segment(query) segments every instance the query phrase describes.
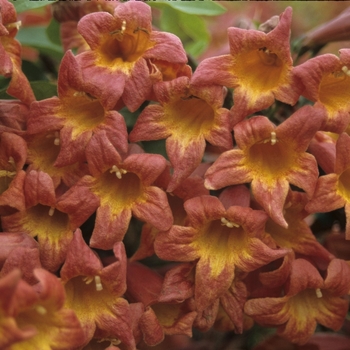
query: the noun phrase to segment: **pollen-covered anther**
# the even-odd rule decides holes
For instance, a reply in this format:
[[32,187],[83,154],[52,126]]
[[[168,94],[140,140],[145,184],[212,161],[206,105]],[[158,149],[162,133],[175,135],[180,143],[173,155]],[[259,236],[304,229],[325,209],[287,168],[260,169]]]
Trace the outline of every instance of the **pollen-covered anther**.
[[272,131],[274,132],[271,132],[271,136],[270,138],[263,141],[263,143],[266,143],[271,142],[271,145],[275,145],[277,142],[278,141],[276,136],[276,132]]
[[341,69],[343,72],[344,73],[348,76],[350,76],[350,71],[347,66],[343,66]]
[[124,33],[125,33],[126,27],[126,22],[124,19],[122,22],[121,29],[119,30],[120,29],[110,32],[111,35],[117,34],[116,36],[117,40],[122,41]]
[[7,29],[16,28],[18,31],[19,29],[22,24],[22,22],[20,21],[15,21],[17,22],[13,22],[6,25],[6,27]]
[[16,175],[16,172],[13,172],[5,170],[0,170],[0,177],[8,177],[12,178],[13,177]]
[[36,307],[35,305],[35,309],[38,314],[43,315],[47,314],[47,309],[41,305],[37,305]]
[[55,137],[54,141],[54,145],[59,146],[60,144],[60,140],[59,133],[60,132],[56,131],[54,137]]
[[94,279],[94,277],[89,276],[85,276],[83,279],[83,280],[86,284],[90,284]]
[[121,179],[123,174],[125,174],[128,172],[124,169],[120,169],[115,165],[113,165],[110,171],[110,173],[116,172],[114,173],[116,173],[116,177],[119,179]]
[[122,342],[119,339],[115,338],[102,338],[96,341],[99,343],[107,341],[106,342],[110,341],[108,342],[110,342],[110,346],[117,346]]
[[316,290],[316,294],[317,298],[322,298],[322,296],[323,296],[320,288],[317,288]]
[[96,276],[94,277],[95,281],[96,290],[99,291],[103,290],[103,286],[102,285],[100,276]]
[[221,219],[221,223],[223,226],[227,226],[228,228],[232,228],[234,227],[238,228],[239,226],[239,225],[233,222],[227,220],[226,218],[222,217]]
[[53,216],[54,215],[55,207],[50,207],[48,214],[49,216]]

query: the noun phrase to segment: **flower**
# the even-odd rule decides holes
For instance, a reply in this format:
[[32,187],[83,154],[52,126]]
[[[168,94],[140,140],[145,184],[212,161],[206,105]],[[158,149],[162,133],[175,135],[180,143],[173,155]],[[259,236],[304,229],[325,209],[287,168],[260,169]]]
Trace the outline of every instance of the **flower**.
[[334,168],[334,172],[328,174],[319,178],[317,184],[314,195],[305,208],[309,213],[320,212],[328,212],[345,206],[346,220],[346,239],[350,239],[350,185],[349,181],[350,175],[350,157],[349,153],[350,141],[350,136],[343,132],[339,137],[336,144],[336,154]]
[[108,108],[113,108],[121,98],[130,111],[134,111],[144,102],[152,91],[152,81],[148,65],[148,60],[155,59],[172,64],[184,64],[188,61],[185,52],[179,39],[173,34],[155,31],[152,30],[151,8],[145,3],[138,1],[130,1],[117,6],[113,15],[106,12],[92,13],[83,17],[78,24],[78,31],[84,38],[90,47],[91,51],[83,52],[77,56],[78,63],[82,67],[83,77],[93,90],[93,96],[95,91],[101,91],[102,100]]
[[9,232],[24,232],[33,237],[37,237],[39,243],[40,257],[43,267],[51,271],[57,271],[66,258],[67,250],[70,243],[73,237],[73,231],[87,220],[94,210],[93,203],[86,203],[82,192],[75,192],[71,191],[60,196],[56,195],[53,182],[49,175],[43,172],[39,172],[32,170],[26,176],[23,191],[26,205],[26,209],[2,218],[2,227]]
[[327,277],[323,279],[317,269],[305,259],[296,259],[293,263],[290,278],[290,282],[287,288],[284,296],[273,298],[260,298],[248,300],[243,310],[257,322],[262,325],[270,327],[277,326],[278,333],[289,340],[300,345],[305,344],[315,331],[317,323],[334,330],[339,330],[343,323],[347,312],[349,301],[343,298],[348,294],[350,285],[350,269],[344,260],[333,259],[330,263],[327,270]]
[[225,94],[223,88],[216,86],[207,87],[203,90],[190,86],[188,77],[180,77],[169,82],[159,83],[154,87],[155,94],[160,104],[147,106],[140,115],[129,137],[132,142],[143,140],[153,140],[166,138],[166,151],[174,170],[172,178],[168,186],[167,191],[171,192],[198,167],[203,157],[206,139],[212,144],[227,149],[232,148],[232,140],[228,115],[228,111],[222,107]]
[[64,307],[65,295],[64,289],[58,278],[47,271],[43,269],[36,269],[34,273],[39,283],[32,287],[20,279],[20,274],[19,270],[14,270],[0,280],[0,293],[2,297],[0,300],[0,348],[5,349],[21,350],[28,349],[46,349],[59,348],[63,350],[78,349],[82,344],[83,332],[79,322],[74,312]]
[[35,97],[28,81],[21,69],[21,44],[14,38],[22,22],[17,21],[17,16],[15,8],[12,3],[6,0],[0,0],[0,55],[1,59],[0,68],[0,74],[6,77],[11,77],[10,85],[7,89],[7,93],[19,99],[28,106],[35,100]]
[[209,189],[217,189],[234,184],[251,183],[252,192],[256,200],[276,223],[286,228],[288,224],[283,216],[283,208],[289,189],[289,183],[299,187],[305,191],[310,199],[313,194],[318,176],[317,163],[313,156],[305,152],[312,138],[324,121],[324,114],[310,106],[304,106],[277,127],[265,117],[259,116],[238,123],[234,128],[234,133],[238,148],[222,153],[206,173],[205,186]]
[[236,206],[232,206],[226,210],[218,198],[209,195],[192,198],[186,201],[184,205],[187,215],[186,226],[175,225],[168,231],[160,232],[155,239],[155,253],[162,259],[187,262],[197,260],[195,278],[195,299],[198,310],[204,310],[229,289],[233,281],[236,267],[246,272],[252,271],[259,267],[283,256],[288,252],[284,250],[273,250],[266,246],[260,239],[267,217],[263,211],[255,211],[250,208]]
[[295,104],[300,96],[301,88],[300,84],[294,76],[289,44],[292,13],[292,8],[288,7],[280,16],[278,25],[267,34],[261,31],[236,28],[229,28],[228,33],[230,48],[230,54],[206,59],[202,61],[196,70],[190,83],[199,86],[215,84],[234,88],[234,104],[231,110],[233,126],[251,113],[267,108],[274,103],[275,99],[291,105]]
[[110,339],[112,343],[118,343],[120,341],[129,349],[135,349],[135,341],[133,337],[131,326],[131,315],[128,302],[122,296],[126,290],[126,256],[123,243],[119,242],[114,245],[113,251],[117,261],[103,268],[102,263],[94,251],[92,251],[84,241],[80,230],[78,229],[74,234],[73,240],[69,246],[66,260],[61,270],[61,279],[67,294],[65,306],[74,310],[81,324],[84,331],[84,336],[82,336],[82,341],[85,345],[92,339],[95,333],[99,333],[101,338]]
[[165,192],[152,184],[166,167],[166,160],[160,155],[153,154],[133,153],[129,154],[123,159],[105,136],[101,133],[91,140],[88,146],[87,153],[88,165],[92,176],[87,175],[80,179],[68,192],[74,192],[79,188],[90,193],[84,199],[93,201],[92,208],[98,209],[94,228],[90,242],[91,247],[103,249],[111,249],[115,243],[123,239],[128,227],[132,215],[145,222],[149,223],[159,230],[167,230],[172,226],[173,218]]
[[322,130],[340,133],[344,131],[350,122],[350,103],[348,97],[350,93],[350,71],[348,72],[350,65],[350,49],[339,50],[339,58],[332,54],[324,54],[308,60],[295,68],[295,73],[299,78],[304,86],[302,95],[315,103],[314,106],[321,109],[326,113],[327,119],[325,123],[322,127]]
[[55,139],[56,146],[61,146],[54,166],[59,167],[71,165],[78,162],[82,163],[86,161],[85,150],[91,139],[100,133],[104,131],[110,142],[120,151],[127,152],[127,132],[124,118],[118,112],[107,109],[100,100],[99,95],[92,95],[82,78],[79,66],[75,58],[69,50],[62,60],[60,67],[58,81],[58,98],[54,97],[37,102],[34,102],[31,106],[27,126],[29,134],[38,134],[44,132],[59,131]]

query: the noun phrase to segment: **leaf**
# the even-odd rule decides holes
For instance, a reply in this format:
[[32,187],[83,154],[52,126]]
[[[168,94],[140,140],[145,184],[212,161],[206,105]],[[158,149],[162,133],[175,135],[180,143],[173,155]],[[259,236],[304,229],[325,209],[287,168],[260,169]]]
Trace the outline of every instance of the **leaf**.
[[57,85],[53,83],[45,81],[36,81],[34,82],[30,82],[30,84],[35,96],[38,101],[56,96],[57,96]]
[[46,32],[47,36],[52,43],[57,45],[61,46],[60,31],[60,23],[54,19],[52,19],[49,25],[46,29]]
[[36,27],[21,28],[17,34],[16,39],[20,41],[22,45],[32,47],[38,50],[42,53],[49,55],[51,55],[56,58],[61,59],[63,55],[63,50],[61,46],[54,43],[50,41],[46,32],[46,26],[34,26]]
[[148,4],[155,7],[160,8],[167,6],[169,6],[175,9],[184,13],[198,15],[215,16],[220,15],[226,12],[226,9],[221,5],[215,2],[211,1],[200,1],[196,0],[194,1],[177,1],[155,2],[157,3],[148,2]]
[[[40,101],[41,100],[53,97],[53,96],[57,96],[57,85],[53,83],[46,81],[36,81],[34,82],[30,82],[30,85],[34,93],[36,100]],[[7,99],[5,100],[11,99],[11,100],[15,99],[15,98],[7,94],[6,89],[7,91],[8,85],[4,88],[0,89],[0,99]]]
[[9,0],[9,2],[13,4],[15,8],[17,13],[46,6],[58,1],[59,0]]

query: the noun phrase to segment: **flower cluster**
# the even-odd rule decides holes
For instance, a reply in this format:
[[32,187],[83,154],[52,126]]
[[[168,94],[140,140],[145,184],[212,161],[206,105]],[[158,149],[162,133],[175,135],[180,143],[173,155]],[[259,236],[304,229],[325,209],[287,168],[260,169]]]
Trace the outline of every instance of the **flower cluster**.
[[[6,92],[15,99],[0,101],[0,210],[2,231],[0,235],[0,349],[114,349],[126,350],[147,349],[179,335],[191,337],[194,329],[204,332],[213,329],[241,334],[256,325],[275,328],[280,336],[299,345],[307,344],[318,324],[336,331],[342,328],[349,307],[350,271],[349,252],[343,259],[320,242],[308,224],[315,214],[345,208],[346,224],[344,238],[350,239],[350,49],[341,49],[339,56],[324,53],[294,66],[290,49],[292,10],[290,6],[264,30],[228,28],[230,53],[202,60],[196,69],[190,67],[180,39],[173,34],[159,31],[153,27],[151,7],[143,1],[99,3],[93,1],[65,7],[58,3],[54,14],[61,23],[62,42],[66,51],[58,69],[57,96],[37,101],[21,66],[21,45],[15,38],[20,25],[13,5],[7,0],[0,0],[0,74],[11,80]],[[147,153],[143,146],[149,141],[165,140],[165,152]],[[124,121],[131,112],[138,117],[132,126]],[[279,108],[289,112],[282,118],[277,118]]]

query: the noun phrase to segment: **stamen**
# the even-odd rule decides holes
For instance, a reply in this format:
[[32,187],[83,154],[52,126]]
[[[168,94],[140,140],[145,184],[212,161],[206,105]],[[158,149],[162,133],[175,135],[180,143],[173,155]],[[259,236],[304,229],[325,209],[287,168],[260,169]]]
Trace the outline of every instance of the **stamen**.
[[48,214],[49,216],[53,216],[55,209],[55,207],[50,207]]
[[15,162],[13,157],[11,156],[10,155],[8,162],[9,163],[15,168],[16,168]]
[[16,172],[13,172],[5,170],[0,170],[0,177],[14,177],[16,174]]
[[221,222],[223,226],[227,226],[228,228],[232,228],[234,227],[238,228],[239,226],[239,225],[233,222],[227,220],[226,218],[222,217],[221,220]]
[[118,41],[122,41],[123,40],[123,36],[125,32],[126,28],[126,22],[124,19],[122,22],[121,29],[119,30],[117,30],[110,32],[110,35],[118,34],[116,36],[116,38]]
[[43,315],[47,314],[47,312],[46,308],[40,305],[36,305],[38,306],[35,306],[35,309],[37,312],[38,313],[41,315]]
[[124,169],[120,169],[115,165],[113,165],[110,171],[110,173],[111,173],[115,172],[118,179],[122,179],[122,175],[127,173],[128,172]]
[[6,28],[10,29],[12,28],[16,28],[18,31],[19,29],[22,24],[22,22],[20,21],[16,21],[18,22],[13,22],[6,25]]
[[83,279],[83,280],[86,284],[90,284],[94,279],[94,277],[89,276],[85,276]]
[[320,288],[317,288],[316,290],[316,294],[317,298],[322,298],[322,296],[323,296]]
[[276,132],[272,131],[274,132],[271,132],[271,136],[270,139],[267,139],[262,142],[265,143],[271,142],[271,145],[275,145],[277,142],[278,141],[276,136]]
[[117,346],[122,342],[119,339],[115,338],[102,338],[98,340],[97,339],[97,343],[101,343],[107,341],[105,342],[109,341],[111,343],[110,346]]
[[59,144],[60,146],[60,140],[59,133],[57,130],[55,133],[54,145],[58,146]]
[[103,290],[103,286],[102,285],[100,276],[95,276],[94,278],[95,280],[96,290],[99,291]]
[[142,31],[147,34],[149,34],[148,30],[144,28],[138,27],[133,31],[134,34],[138,32],[138,31]]

